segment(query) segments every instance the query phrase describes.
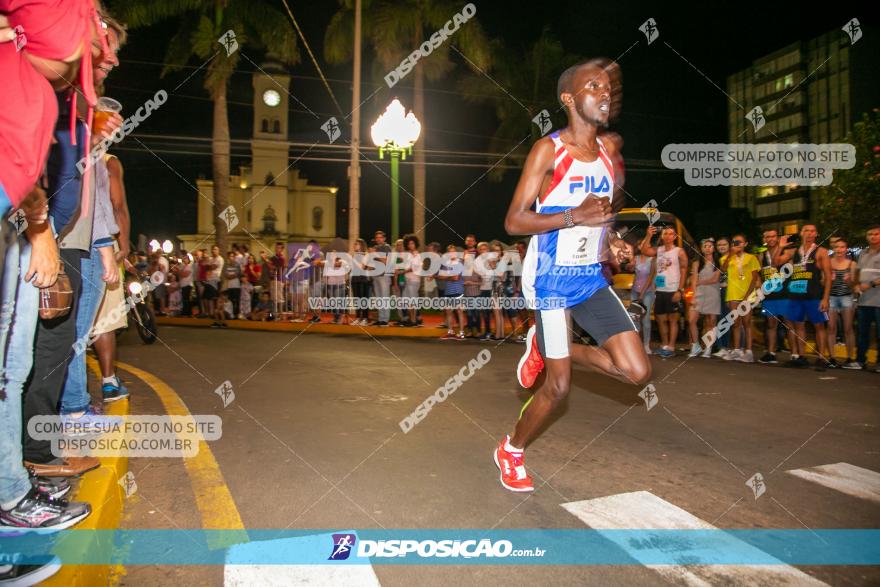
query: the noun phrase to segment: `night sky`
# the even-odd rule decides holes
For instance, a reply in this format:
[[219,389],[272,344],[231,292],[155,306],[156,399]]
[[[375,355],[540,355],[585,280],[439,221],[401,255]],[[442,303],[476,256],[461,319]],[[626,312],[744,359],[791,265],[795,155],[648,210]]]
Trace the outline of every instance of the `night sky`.
[[[830,3],[815,11],[799,3],[723,4],[692,3],[677,7],[647,3],[589,3],[581,1],[529,2],[514,0],[486,2],[475,0],[476,16],[490,37],[501,37],[508,46],[527,48],[547,26],[569,53],[583,57],[619,57],[624,81],[623,112],[615,128],[625,139],[624,156],[656,161],[666,143],[727,142],[727,98],[713,83],[725,89],[726,76],[749,65],[754,59],[798,40],[806,40],[858,18],[863,25],[871,23],[863,4]],[[120,54],[121,65],[106,82],[106,93],[127,105],[138,106],[162,88],[169,92],[169,101],[116,150],[126,168],[126,184],[133,225],[132,241],[141,233],[162,239],[196,231],[196,193],[191,185],[198,176],[211,177],[209,148],[202,154],[150,154],[136,141],[137,135],[175,135],[210,138],[212,107],[198,72],[175,92],[170,91],[192,74],[192,69],[159,78],[166,44],[177,23],[129,31],[129,41]],[[427,207],[437,212],[472,184],[442,215],[445,224],[435,221],[427,227],[428,240],[459,243],[464,234],[474,232],[482,241],[494,238],[510,241],[503,229],[503,218],[519,174],[509,170],[501,182],[490,181],[482,168],[427,167]],[[429,118],[423,128],[430,149],[485,151],[497,123],[492,106],[479,106],[465,100],[453,91],[455,76],[467,68],[459,59],[455,71],[442,82],[427,85],[426,104]],[[697,224],[698,213],[727,208],[728,188],[686,187],[679,171],[628,172],[626,190],[639,201],[627,203],[636,207],[653,198],[659,202],[671,195],[661,207],[678,214],[696,237],[713,231],[704,218]],[[321,117],[320,121],[291,99],[290,140],[312,142],[320,138],[319,125],[331,115],[341,119],[303,48],[301,63],[293,68],[290,92]],[[338,7],[336,2],[289,2],[346,115],[351,109],[351,64],[330,67],[323,59],[324,29]],[[362,235],[390,226],[389,179],[371,165],[361,163]],[[242,59],[239,72],[232,77],[228,97],[232,139],[249,139],[252,121],[251,64]],[[346,209],[348,196],[347,163],[304,161],[296,165],[312,183],[339,186],[338,209]],[[362,143],[370,147],[369,127],[391,98],[397,95],[408,109],[413,106],[411,76],[389,91],[382,91],[362,107]],[[365,42],[363,97],[368,96],[383,81],[370,78],[373,56]],[[638,28],[650,16],[656,20],[661,36],[649,46]],[[412,199],[401,192],[401,229],[408,232],[412,219]],[[412,169],[402,166],[401,184],[412,192]],[[347,236],[345,213],[337,213],[337,233]],[[248,158],[233,157],[232,172]],[[263,56],[247,50],[248,57],[259,63]],[[387,160],[379,163],[388,174]]]

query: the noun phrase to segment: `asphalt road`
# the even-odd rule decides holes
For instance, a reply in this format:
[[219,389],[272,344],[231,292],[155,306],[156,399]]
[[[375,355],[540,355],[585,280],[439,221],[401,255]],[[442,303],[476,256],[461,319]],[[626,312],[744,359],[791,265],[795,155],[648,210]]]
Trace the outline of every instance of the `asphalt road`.
[[[634,387],[576,370],[569,402],[561,416],[526,452],[526,463],[540,488],[530,496],[503,491],[490,454],[501,437],[511,430],[526,395],[518,388],[513,370],[524,346],[511,344],[254,332],[162,327],[160,342],[146,347],[128,333],[121,339],[119,359],[156,375],[174,389],[193,414],[221,414],[224,436],[209,444],[245,528],[585,528],[585,523],[561,504],[645,491],[718,528],[880,528],[880,503],[869,487],[845,493],[793,475],[785,471],[842,463],[880,473],[880,375],[837,370],[823,372],[695,358],[652,359],[658,403],[649,411]],[[645,585],[686,583],[684,577],[635,564],[623,566],[372,566],[381,585]],[[124,510],[123,528],[201,528],[205,519],[182,459],[131,459],[130,465],[139,486]],[[122,585],[223,585],[223,567],[133,567],[125,568]],[[492,353],[489,362],[405,435],[398,423],[484,347]],[[834,585],[880,584],[878,567],[798,567],[816,579]],[[131,414],[164,414],[162,403],[147,385],[123,372],[132,389]],[[224,381],[230,381],[236,397],[226,408],[216,390]],[[756,473],[762,474],[767,492],[756,498],[747,481]],[[652,506],[641,504],[621,516],[653,516]],[[733,570],[733,584],[748,582]],[[304,579],[292,573],[285,585]],[[715,585],[724,574],[707,579]]]

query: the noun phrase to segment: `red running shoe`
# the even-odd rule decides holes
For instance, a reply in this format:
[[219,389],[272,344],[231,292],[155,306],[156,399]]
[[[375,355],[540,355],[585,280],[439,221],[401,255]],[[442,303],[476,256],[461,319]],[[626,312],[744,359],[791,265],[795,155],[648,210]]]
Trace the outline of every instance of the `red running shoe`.
[[536,326],[532,326],[529,330],[526,336],[526,346],[524,354],[519,362],[517,370],[517,377],[519,382],[522,387],[528,389],[533,386],[537,377],[544,368],[544,361],[538,349],[536,334]]
[[503,487],[513,492],[530,492],[534,490],[532,480],[525,470],[522,452],[510,452],[504,449],[506,442],[510,440],[507,436],[500,444],[493,454],[494,460],[500,471],[500,481]]

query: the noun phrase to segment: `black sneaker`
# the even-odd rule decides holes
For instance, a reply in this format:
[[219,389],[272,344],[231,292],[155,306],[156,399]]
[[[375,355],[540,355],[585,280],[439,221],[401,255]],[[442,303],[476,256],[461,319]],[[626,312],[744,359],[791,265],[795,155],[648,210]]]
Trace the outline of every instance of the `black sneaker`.
[[840,368],[840,365],[835,358],[831,358],[831,359],[827,361],[827,364],[828,368]]
[[778,362],[774,353],[766,352],[758,361],[759,363],[766,364],[777,364]]
[[808,362],[806,358],[802,356],[791,359],[785,364],[786,367],[799,368],[803,368],[808,366]]
[[816,371],[824,371],[828,369],[833,367],[829,361],[821,357],[820,357],[815,360],[813,365]]
[[215,321],[209,326],[212,328],[221,328],[221,324]]
[[321,322],[321,318],[318,316],[314,316],[308,321],[311,323],[317,323]]
[[487,333],[483,333],[479,338],[480,341],[490,341],[492,338],[491,334]]
[[36,564],[15,564],[17,555],[0,555],[0,586],[9,587],[25,587],[35,585],[44,581],[56,574],[61,568],[61,561],[56,557],[52,557],[45,562]]
[[71,503],[63,499],[54,499],[45,495],[33,487],[20,502],[10,510],[0,510],[0,526],[5,526],[21,528],[61,530],[68,528],[78,523],[90,515],[91,511],[90,503],[76,502]]
[[37,476],[29,469],[30,480],[33,487],[42,494],[54,499],[60,499],[70,492],[71,487],[66,478],[59,477],[52,479],[45,477],[41,477]]

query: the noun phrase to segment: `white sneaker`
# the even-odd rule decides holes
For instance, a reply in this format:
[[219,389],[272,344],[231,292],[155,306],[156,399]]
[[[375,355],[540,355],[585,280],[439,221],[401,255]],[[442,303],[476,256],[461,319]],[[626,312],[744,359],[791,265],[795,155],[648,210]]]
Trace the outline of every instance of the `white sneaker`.
[[699,344],[697,343],[692,343],[690,351],[688,356],[691,357],[695,357],[700,354],[701,350],[702,350]]
[[701,354],[700,356],[703,358],[711,358],[712,354],[711,353],[711,347],[707,347]]
[[646,344],[644,345],[645,353],[648,355],[652,355],[652,351],[650,347],[650,345]]
[[754,358],[752,350],[746,350],[741,353],[737,360],[746,363],[755,363]]
[[729,354],[728,350],[724,348],[722,348],[718,350],[720,351],[715,352],[712,356],[726,360]]
[[741,349],[734,349],[725,356],[723,360],[732,360],[741,361],[743,355]]

